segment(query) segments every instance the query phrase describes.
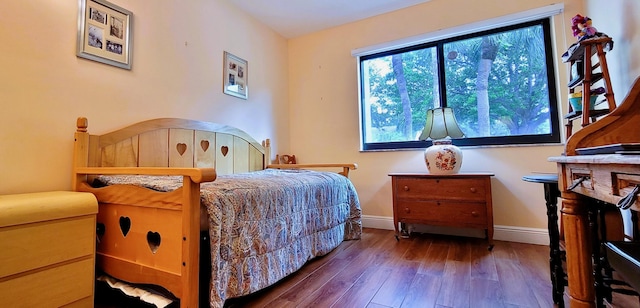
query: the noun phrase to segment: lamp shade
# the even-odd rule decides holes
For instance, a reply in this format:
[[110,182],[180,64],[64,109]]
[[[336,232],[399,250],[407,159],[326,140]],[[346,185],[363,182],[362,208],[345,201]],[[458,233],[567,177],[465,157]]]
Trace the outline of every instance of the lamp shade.
[[451,138],[457,138],[464,137],[464,134],[459,127],[455,118],[452,108],[435,108],[427,111],[425,128],[418,140],[422,140],[433,139],[433,145],[425,150],[425,162],[430,173],[442,175],[459,173],[462,163],[462,151],[451,142]]
[[452,138],[459,138],[464,137],[464,134],[459,127],[454,114],[453,109],[446,107],[442,108],[436,108],[427,110],[425,127],[418,140],[425,140],[430,139],[435,140],[442,139],[447,137]]

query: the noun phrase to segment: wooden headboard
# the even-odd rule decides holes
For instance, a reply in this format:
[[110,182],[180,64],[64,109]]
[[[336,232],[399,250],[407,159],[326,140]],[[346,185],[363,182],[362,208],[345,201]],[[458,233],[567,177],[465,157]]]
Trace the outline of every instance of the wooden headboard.
[[[342,175],[349,177],[349,171],[357,168],[356,164],[331,163],[313,164],[270,164],[271,150],[269,138],[260,143],[240,129],[231,126],[201,121],[175,118],[161,118],[144,121],[101,135],[92,135],[87,132],[88,120],[83,117],[78,117],[74,149],[74,173],[72,186],[77,190],[77,184],[87,180],[87,175],[96,174],[162,174],[189,175],[195,180],[204,177],[222,175],[262,170],[268,168],[290,169],[295,168],[340,168]],[[115,168],[139,168],[145,168],[140,170]],[[88,169],[86,168],[111,168],[111,170],[103,169]],[[193,168],[212,170],[199,171]]]
[[77,166],[90,167],[161,167],[184,168],[214,168],[217,174],[228,174],[260,170],[264,169],[268,164],[269,153],[268,141],[263,145],[241,130],[230,126],[200,121],[174,118],[160,118],[137,123],[103,135],[92,135],[87,133],[88,120],[82,117],[77,120],[76,142],[80,141],[78,146],[87,148],[86,164],[83,157],[77,157],[82,161],[76,161]]

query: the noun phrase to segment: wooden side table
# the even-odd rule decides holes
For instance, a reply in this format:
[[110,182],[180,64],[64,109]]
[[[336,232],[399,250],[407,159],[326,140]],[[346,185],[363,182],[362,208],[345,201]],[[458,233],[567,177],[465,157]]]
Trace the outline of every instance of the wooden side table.
[[400,234],[398,223],[421,224],[465,228],[483,229],[489,244],[489,249],[493,248],[493,236],[494,232],[491,187],[491,179],[492,173],[462,173],[450,175],[434,175],[427,173],[391,173],[392,183],[395,234],[397,239]]

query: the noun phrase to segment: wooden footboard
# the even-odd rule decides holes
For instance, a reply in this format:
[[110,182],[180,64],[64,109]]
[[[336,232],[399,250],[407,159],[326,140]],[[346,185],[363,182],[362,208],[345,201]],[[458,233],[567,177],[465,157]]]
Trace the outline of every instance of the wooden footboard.
[[[100,136],[87,134],[87,119],[79,118],[75,135],[73,181],[74,190],[94,193],[99,202],[98,225],[98,239],[103,241],[96,246],[96,264],[99,269],[114,277],[133,283],[155,284],[164,287],[180,299],[181,307],[198,307],[200,207],[200,183],[212,181],[217,177],[212,163],[209,168],[195,168],[201,163],[216,160],[214,149],[226,149],[225,154],[244,148],[247,152],[238,155],[248,158],[243,168],[250,169],[249,158],[254,152],[245,144],[233,149],[234,137],[229,138],[221,137],[215,145],[215,134],[202,134],[199,148],[195,147],[197,128],[208,128],[196,122],[172,120],[152,121]],[[182,188],[171,193],[162,193],[135,187],[120,187],[92,188],[88,183],[94,175],[177,175],[183,178]],[[232,164],[235,158],[221,155],[220,164]],[[169,149],[169,134],[176,145]],[[154,151],[158,152],[159,159],[153,158]],[[255,159],[262,166],[262,156]],[[183,125],[192,129],[174,128]],[[165,148],[157,147],[164,140]]]
[[164,287],[181,300],[181,307],[197,307],[199,299],[199,254],[200,210],[200,183],[214,180],[216,176],[214,169],[204,169],[120,168],[76,168],[77,175],[103,174],[152,174],[183,175],[183,187],[171,192],[158,192],[129,185],[118,185],[95,189],[84,182],[79,183],[75,190],[94,193],[99,202],[98,224],[97,228],[98,238],[96,264],[98,268],[112,276],[133,283],[152,284]]

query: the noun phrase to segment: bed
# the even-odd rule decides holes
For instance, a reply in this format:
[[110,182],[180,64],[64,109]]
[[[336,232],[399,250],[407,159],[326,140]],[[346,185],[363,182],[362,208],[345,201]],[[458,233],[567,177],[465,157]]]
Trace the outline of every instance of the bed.
[[[138,123],[99,136],[87,133],[88,122],[86,118],[78,118],[74,147],[73,187],[76,191],[93,192],[99,203],[96,254],[96,268],[114,278],[133,284],[160,286],[179,299],[181,307],[197,307],[200,300],[205,297],[211,307],[222,307],[226,299],[245,295],[269,286],[300,268],[310,259],[327,254],[345,240],[359,239],[362,231],[360,206],[357,194],[348,177],[355,164],[270,164],[270,140],[260,143],[241,130],[229,126],[206,122],[173,118],[155,119]],[[199,274],[209,280],[207,294],[199,294]],[[206,266],[201,266],[201,255],[208,258]],[[208,236],[204,246],[201,240],[202,233]],[[318,168],[338,169],[326,172]]]

